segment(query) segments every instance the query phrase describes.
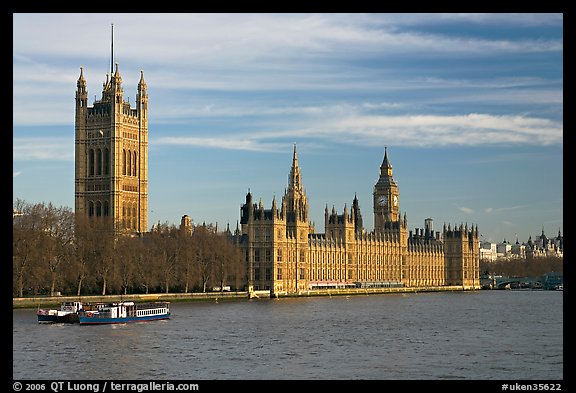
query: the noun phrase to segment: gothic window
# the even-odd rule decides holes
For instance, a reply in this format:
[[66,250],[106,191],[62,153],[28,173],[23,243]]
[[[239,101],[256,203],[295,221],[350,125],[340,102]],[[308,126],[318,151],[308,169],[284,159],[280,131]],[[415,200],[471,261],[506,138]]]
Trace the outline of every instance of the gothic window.
[[305,270],[304,268],[300,268],[299,271],[299,279],[305,279]]
[[94,176],[94,150],[92,149],[89,150],[89,155],[88,159],[89,163],[89,176]]
[[110,152],[108,148],[105,149],[104,166],[104,175],[109,175],[110,173]]
[[133,163],[133,176],[136,176],[137,174],[137,154],[138,153],[134,152]]
[[136,206],[135,204],[134,207],[132,209],[132,217],[133,217],[132,221],[132,225],[133,229],[136,229],[137,227],[137,217],[136,210],[137,210],[135,206]]
[[102,175],[102,153],[101,149],[98,149],[96,154],[97,154],[96,173],[98,176]]
[[96,216],[101,216],[102,210],[102,205],[100,201],[99,201],[97,202],[96,203]]
[[109,205],[108,201],[104,201],[103,208],[103,215],[105,216],[109,216]]
[[129,177],[132,173],[131,167],[132,159],[132,152],[129,150],[128,149],[127,156],[127,162],[128,160],[127,169],[127,175],[129,175]]
[[254,261],[256,262],[260,262],[260,250],[255,250],[254,253]]
[[271,270],[270,268],[266,268],[265,271],[265,280],[271,280]]
[[277,271],[277,280],[282,280],[282,268],[278,268]]
[[267,249],[266,252],[265,257],[265,261],[270,262],[271,260],[271,250]]
[[126,172],[126,151],[127,150],[123,149],[123,164],[122,162],[123,168],[123,175],[124,175],[128,174]]
[[282,260],[282,250],[280,249],[278,249],[277,260],[279,262],[283,261]]
[[259,279],[260,281],[260,270],[259,268],[255,268],[254,271],[254,280],[258,281]]
[[88,204],[89,206],[88,208],[89,212],[89,216],[94,216],[94,203],[91,201],[90,200]]

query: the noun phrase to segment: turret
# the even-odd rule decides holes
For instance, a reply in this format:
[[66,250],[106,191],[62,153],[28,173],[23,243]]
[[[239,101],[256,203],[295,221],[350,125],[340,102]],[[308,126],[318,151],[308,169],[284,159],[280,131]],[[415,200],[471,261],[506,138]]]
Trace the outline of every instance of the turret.
[[86,110],[88,103],[88,94],[86,81],[83,74],[83,67],[80,67],[80,74],[79,78],[77,82],[76,103],[77,117],[79,114],[79,110],[84,111]]

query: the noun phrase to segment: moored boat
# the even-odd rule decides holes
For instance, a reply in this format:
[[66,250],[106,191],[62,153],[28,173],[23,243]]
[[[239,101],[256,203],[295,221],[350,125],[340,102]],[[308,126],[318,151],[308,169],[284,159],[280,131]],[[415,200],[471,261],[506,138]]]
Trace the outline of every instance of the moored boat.
[[124,302],[100,304],[95,307],[88,308],[78,313],[79,325],[113,324],[161,320],[170,318],[169,302],[158,302],[136,303],[129,301]]
[[82,303],[78,301],[66,301],[61,303],[60,309],[38,309],[37,314],[37,318],[39,323],[77,323],[79,322],[77,313],[83,309]]

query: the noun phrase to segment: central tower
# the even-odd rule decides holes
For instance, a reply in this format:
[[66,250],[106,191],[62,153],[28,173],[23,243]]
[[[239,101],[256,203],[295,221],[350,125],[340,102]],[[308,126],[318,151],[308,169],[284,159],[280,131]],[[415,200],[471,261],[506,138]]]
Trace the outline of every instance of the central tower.
[[75,212],[92,220],[100,218],[104,221],[107,228],[117,233],[140,234],[147,231],[148,187],[148,100],[147,89],[142,70],[136,93],[136,108],[131,108],[129,101],[125,101],[119,69],[117,62],[115,72],[106,78],[100,100],[95,100],[92,107],[88,107],[88,94],[82,66],[77,83],[75,126]]
[[376,232],[382,232],[385,226],[385,222],[395,222],[400,220],[399,215],[399,196],[398,187],[393,177],[392,167],[387,156],[387,149],[385,146],[385,152],[383,161],[380,167],[380,176],[374,187],[373,195],[374,217],[374,227]]

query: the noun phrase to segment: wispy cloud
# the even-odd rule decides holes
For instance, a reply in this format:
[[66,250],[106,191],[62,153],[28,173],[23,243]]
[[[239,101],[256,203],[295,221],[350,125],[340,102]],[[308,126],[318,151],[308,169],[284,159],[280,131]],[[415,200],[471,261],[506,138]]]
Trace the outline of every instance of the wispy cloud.
[[474,213],[474,209],[468,207],[460,206],[459,205],[458,210],[459,210],[467,214],[472,214]]
[[494,208],[490,207],[484,208],[484,212],[487,213],[492,213],[504,211],[514,210],[527,208],[529,206],[527,205],[519,205],[517,206],[506,207]]
[[22,171],[13,171],[13,178],[16,177],[20,176],[22,173]]
[[285,152],[286,148],[285,144],[275,143],[268,143],[255,140],[233,137],[224,137],[220,138],[210,137],[162,137],[154,140],[154,145],[187,146],[224,149],[233,150],[239,150],[260,152],[264,151],[269,152]]
[[27,137],[25,138],[13,138],[13,161],[38,160],[74,161],[74,143],[70,139],[64,138]]
[[275,151],[280,146],[270,141],[289,138],[321,140],[366,146],[390,144],[407,146],[488,145],[496,145],[506,143],[537,145],[562,144],[563,129],[561,125],[550,120],[517,116],[495,116],[483,114],[470,114],[451,116],[423,115],[411,116],[376,116],[364,115],[345,116],[340,119],[323,118],[314,120],[308,127],[292,129],[233,134],[225,133],[218,137],[213,136],[207,137],[171,136],[151,140],[150,144],[175,145],[194,145],[203,144],[207,146],[242,150]]

